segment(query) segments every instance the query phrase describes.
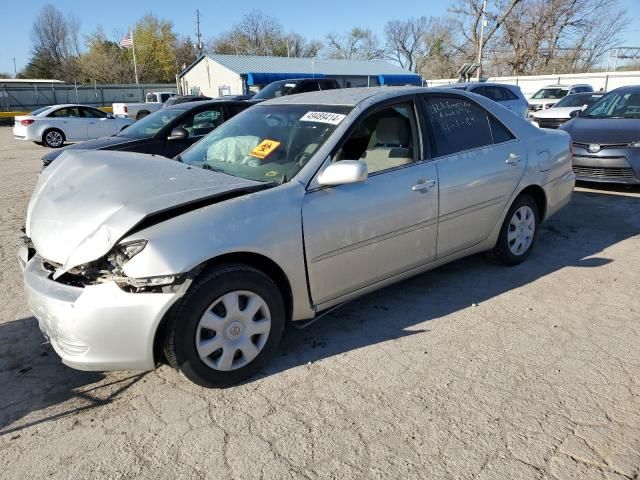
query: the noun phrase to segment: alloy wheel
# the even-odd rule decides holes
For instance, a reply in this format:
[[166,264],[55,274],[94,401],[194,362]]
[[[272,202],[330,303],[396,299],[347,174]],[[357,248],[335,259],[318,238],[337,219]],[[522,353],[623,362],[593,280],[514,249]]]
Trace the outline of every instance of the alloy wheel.
[[57,147],[61,145],[63,142],[63,138],[61,133],[56,131],[51,131],[46,134],[45,138],[47,144],[53,147]]

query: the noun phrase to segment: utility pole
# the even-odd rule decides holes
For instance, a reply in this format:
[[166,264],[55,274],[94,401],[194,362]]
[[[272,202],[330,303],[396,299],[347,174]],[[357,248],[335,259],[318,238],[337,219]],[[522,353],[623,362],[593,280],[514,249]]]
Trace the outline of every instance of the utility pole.
[[481,24],[479,40],[478,49],[477,61],[478,67],[478,71],[477,80],[480,81],[482,77],[482,55],[484,35],[484,29],[486,25],[486,12],[487,0],[484,0],[481,13]]
[[17,78],[17,74],[16,61],[14,56],[13,58],[14,74],[14,78],[18,79]]
[[200,15],[199,10],[196,10],[196,40],[197,42],[195,46],[198,52],[198,56],[202,55],[203,47],[202,40],[202,36],[200,28]]

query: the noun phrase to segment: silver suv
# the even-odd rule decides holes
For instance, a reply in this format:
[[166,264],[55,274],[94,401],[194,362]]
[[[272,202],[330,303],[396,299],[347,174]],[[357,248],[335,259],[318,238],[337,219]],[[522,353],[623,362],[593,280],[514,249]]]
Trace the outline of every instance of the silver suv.
[[557,84],[547,86],[539,90],[528,100],[529,108],[529,113],[531,116],[534,112],[549,108],[555,105],[556,102],[568,95],[580,93],[589,93],[594,91],[592,86],[587,84],[563,85]]

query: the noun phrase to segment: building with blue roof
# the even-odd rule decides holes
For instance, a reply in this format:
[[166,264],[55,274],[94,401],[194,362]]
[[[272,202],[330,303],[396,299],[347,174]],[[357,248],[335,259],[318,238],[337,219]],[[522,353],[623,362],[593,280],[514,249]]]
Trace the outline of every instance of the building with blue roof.
[[419,75],[387,62],[378,60],[357,60],[302,58],[238,55],[204,54],[178,75],[178,84],[183,94],[200,94],[212,97],[219,97],[225,95],[245,95],[251,91],[255,92],[264,86],[274,81],[298,78],[335,78],[342,87],[353,87],[391,85],[422,85],[422,80]]

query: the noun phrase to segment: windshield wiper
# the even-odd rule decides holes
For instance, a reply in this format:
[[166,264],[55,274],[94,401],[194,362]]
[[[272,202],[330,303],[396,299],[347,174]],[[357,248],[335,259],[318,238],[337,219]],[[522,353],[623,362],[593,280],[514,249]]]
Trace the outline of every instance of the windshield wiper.
[[219,173],[227,173],[223,170],[218,168],[213,167],[207,163],[206,162],[202,164],[201,168],[207,170]]

